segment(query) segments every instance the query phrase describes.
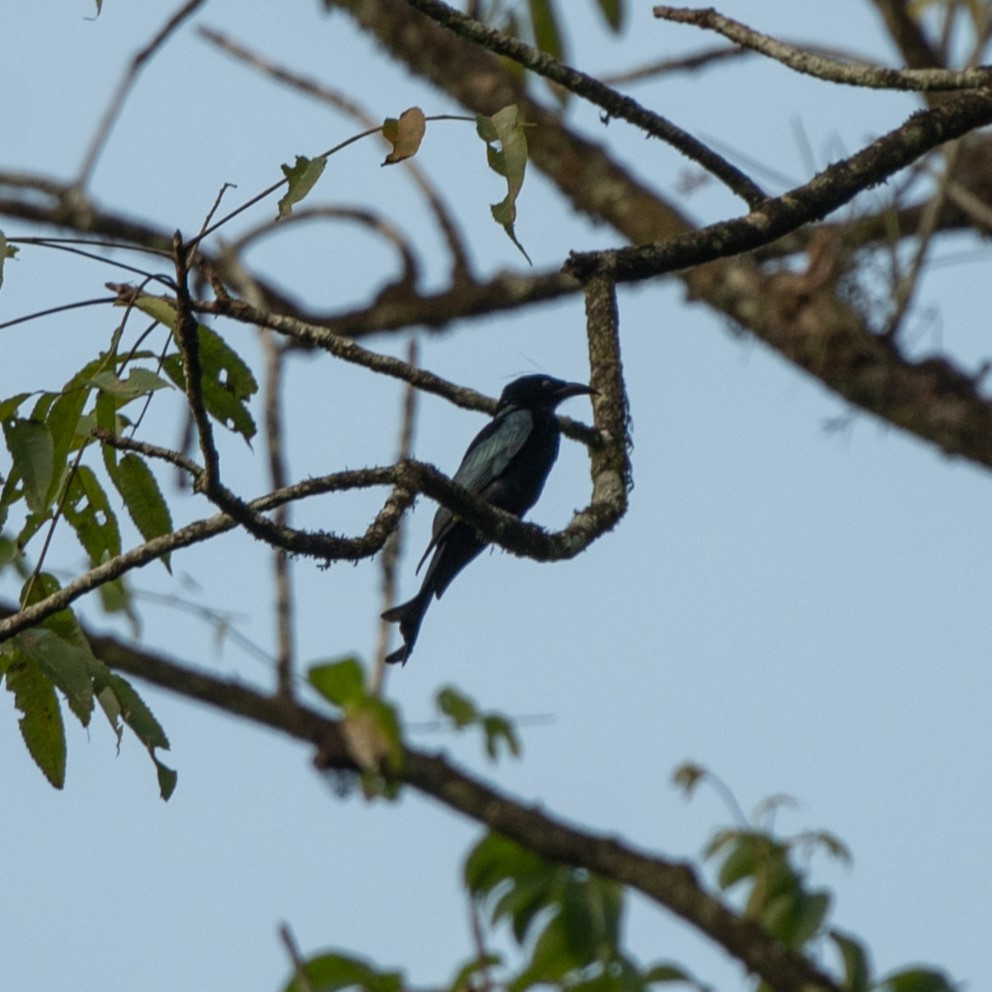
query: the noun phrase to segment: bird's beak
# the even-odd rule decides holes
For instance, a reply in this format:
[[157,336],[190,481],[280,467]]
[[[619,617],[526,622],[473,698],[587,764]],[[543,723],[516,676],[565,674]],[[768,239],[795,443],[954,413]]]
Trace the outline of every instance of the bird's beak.
[[598,395],[598,391],[587,385],[579,383],[564,383],[555,394],[555,398],[559,403],[568,398],[579,395]]

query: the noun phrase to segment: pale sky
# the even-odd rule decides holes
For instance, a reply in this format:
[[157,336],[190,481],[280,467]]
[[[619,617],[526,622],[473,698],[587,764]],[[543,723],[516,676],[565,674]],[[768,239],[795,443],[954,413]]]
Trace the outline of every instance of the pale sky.
[[[477,738],[411,732],[415,745],[443,750],[524,800],[671,857],[693,858],[731,815],[710,790],[687,804],[670,784],[672,769],[689,758],[718,773],[747,811],[777,792],[798,800],[775,821],[783,833],[828,828],[852,849],[852,869],[815,858],[811,878],[837,892],[831,924],[866,941],[879,972],[924,961],[977,989],[989,970],[992,875],[987,848],[992,772],[989,732],[992,533],[988,476],[858,412],[684,296],[672,279],[621,291],[622,338],[634,426],[632,509],[618,528],[572,562],[541,565],[499,553],[482,555],[429,611],[412,662],[389,675],[388,693],[412,724],[434,720],[433,695],[450,682],[491,710],[550,719],[523,726],[524,758],[488,766]],[[179,785],[170,803],[159,800],[152,766],[133,737],[118,752],[106,725],[83,731],[70,718],[67,787],[55,793],[24,751],[8,693],[0,693],[0,745],[6,776],[0,911],[0,989],[268,992],[281,988],[291,969],[276,929],[285,920],[307,956],[333,946],[406,971],[411,985],[438,987],[473,953],[459,866],[480,829],[407,791],[397,805],[337,797],[312,769],[307,749],[150,688],[138,686],[170,736]],[[143,73],[95,173],[94,193],[105,205],[192,233],[224,182],[237,183],[232,206],[280,177],[279,164],[322,151],[359,129],[352,122],[240,66],[196,38],[195,25],[208,25],[355,98],[380,119],[418,103],[429,114],[456,110],[446,99],[387,62],[341,12],[325,17],[311,1],[256,7],[211,0]],[[1,15],[0,168],[72,176],[125,65],[175,8],[158,0],[132,5],[108,1],[99,20],[88,3],[9,5]],[[636,87],[634,94],[694,133],[796,182],[906,118],[911,97],[830,87],[751,58],[715,71]],[[320,354],[293,360],[287,408],[292,478],[390,461],[394,452],[401,387]],[[495,396],[514,375],[541,370],[570,380],[588,377],[581,303],[575,299],[422,337],[422,366]],[[360,304],[396,271],[393,255],[358,228],[320,224],[261,243],[249,260],[315,306]],[[176,554],[172,579],[158,564],[133,577],[137,590],[233,613],[239,633],[272,652],[269,556],[254,540],[235,535]],[[926,280],[908,330],[916,353],[943,349],[972,371],[988,357],[989,251],[963,239]],[[295,565],[300,663],[374,650],[379,603],[377,563],[322,570],[303,560]],[[522,259],[488,214],[501,194],[470,124],[431,124],[419,159],[451,199],[480,273],[522,268]],[[0,394],[59,386],[107,341],[119,314],[93,308],[4,330]],[[448,270],[441,243],[403,169],[379,169],[383,147],[369,140],[330,160],[314,202],[374,205],[421,249],[432,285]],[[732,2],[719,8],[769,33],[892,59],[867,3]],[[632,2],[626,34],[607,39],[587,2],[567,4],[574,63],[600,73],[711,44],[712,38],[651,19],[649,3]],[[270,686],[271,666],[215,632],[187,608],[142,600],[144,643],[193,665]],[[0,320],[103,293],[114,269],[27,248],[5,273]],[[520,198],[517,233],[539,270],[559,265],[570,249],[613,246],[614,234],[571,217],[534,169]],[[738,971],[667,913],[634,900],[627,945],[642,962],[675,958],[721,990],[741,987]],[[635,171],[669,193],[691,169],[673,150],[576,106],[575,125],[635,162]],[[425,397],[415,454],[452,472],[483,418]],[[556,528],[589,499],[584,450],[568,441],[532,520]],[[366,492],[294,509],[293,523],[352,533],[364,528],[384,494]],[[264,452],[227,437],[222,452],[230,484],[248,496],[264,489]],[[400,580],[403,597],[415,591],[414,565],[428,537],[433,508],[424,500],[413,515]],[[684,202],[704,222],[741,212],[731,196],[710,183]],[[177,444],[179,400],[154,407],[146,428],[161,444]],[[203,501],[176,492],[165,476],[177,523],[210,514]],[[219,324],[232,345],[259,362],[253,331]],[[62,569],[79,567],[81,552],[68,537],[52,549]],[[408,335],[370,339],[368,347],[402,355]],[[80,611],[97,629],[112,629],[93,602]],[[575,398],[562,411],[588,421],[588,402]],[[268,218],[275,202],[256,209],[244,226]],[[35,232],[4,218],[7,237]],[[755,174],[773,192],[785,188],[767,173]]]

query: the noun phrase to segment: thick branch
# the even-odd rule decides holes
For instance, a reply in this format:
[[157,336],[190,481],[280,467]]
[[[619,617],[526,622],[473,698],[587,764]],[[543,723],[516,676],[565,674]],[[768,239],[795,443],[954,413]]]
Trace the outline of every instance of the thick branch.
[[886,134],[856,154],[825,169],[807,183],[765,203],[748,215],[719,223],[655,244],[598,252],[572,253],[565,269],[583,281],[596,273],[618,281],[633,281],[723,258],[764,246],[804,224],[819,220],[871,187],[878,184],[939,145],[992,122],[992,91],[966,94],[933,109],[915,113],[902,126]]
[[[398,779],[473,820],[512,839],[546,859],[584,868],[641,892],[658,905],[667,908],[733,954],[745,966],[776,989],[809,992],[838,992],[838,985],[802,957],[778,943],[752,921],[744,919],[702,887],[691,866],[641,851],[617,839],[572,827],[560,819],[523,803],[453,766],[445,757],[406,747]],[[95,654],[110,667],[216,709],[280,731],[317,749],[316,762],[319,768],[353,770],[357,769],[338,722],[297,702],[263,694],[238,682],[223,680],[112,637],[85,632]],[[10,617],[13,607],[0,603],[0,617]]]

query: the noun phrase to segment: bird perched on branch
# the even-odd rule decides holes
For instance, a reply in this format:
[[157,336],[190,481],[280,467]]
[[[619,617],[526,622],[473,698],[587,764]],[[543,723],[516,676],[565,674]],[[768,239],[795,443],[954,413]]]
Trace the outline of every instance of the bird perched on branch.
[[[559,450],[560,433],[555,413],[558,404],[571,397],[596,393],[584,384],[566,382],[544,375],[527,375],[508,384],[502,392],[493,418],[471,442],[453,479],[475,495],[520,518],[537,502]],[[385,658],[387,663],[406,662],[412,652],[425,613],[433,596],[439,599],[455,576],[484,549],[487,543],[471,525],[462,522],[442,505],[435,515],[431,540],[417,568],[418,573],[427,557],[434,551],[417,596],[381,614],[384,620],[399,623],[404,644]]]

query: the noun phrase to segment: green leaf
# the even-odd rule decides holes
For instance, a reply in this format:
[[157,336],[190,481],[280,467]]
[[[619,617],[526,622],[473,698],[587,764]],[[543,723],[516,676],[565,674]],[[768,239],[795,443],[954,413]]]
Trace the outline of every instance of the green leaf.
[[514,724],[505,717],[494,714],[488,714],[481,721],[485,736],[487,753],[492,760],[498,759],[501,745],[502,743],[513,757],[519,757],[522,752],[522,746]]
[[[129,515],[145,541],[170,533],[174,529],[169,507],[163,496],[153,473],[146,463],[138,454],[128,452],[122,456],[111,474],[112,481],[123,499]],[[162,560],[167,570],[171,571],[169,555],[164,555]]]
[[91,565],[96,566],[108,558],[121,554],[121,539],[116,516],[111,507],[107,496],[92,469],[85,465],[79,465],[73,474],[63,505],[63,513],[88,555]]
[[562,60],[564,49],[561,32],[557,22],[556,14],[552,0],[528,0],[529,13],[536,47],[558,60]]
[[91,664],[92,656],[88,649],[64,639],[50,629],[36,627],[16,635],[17,646],[24,657],[30,659],[66,698],[71,709],[84,727],[88,726],[94,703],[94,695]]
[[680,982],[691,984],[697,984],[690,974],[680,966],[669,962],[661,962],[652,966],[644,973],[643,978],[645,984]]
[[499,757],[500,747],[504,746],[515,757],[521,753],[521,744],[515,727],[510,720],[498,713],[480,713],[473,700],[449,686],[445,686],[437,693],[435,702],[438,710],[452,721],[456,729],[460,730],[470,726],[480,725],[485,735],[486,749],[489,757],[495,760]]
[[828,934],[839,950],[844,966],[844,975],[843,988],[848,992],[867,992],[871,984],[870,966],[867,953],[863,945],[854,938],[833,930]]
[[109,673],[108,687],[114,699],[107,698],[101,693],[99,697],[101,705],[120,737],[118,717],[133,731],[146,748],[155,766],[161,798],[167,801],[173,793],[177,782],[177,773],[162,763],[155,753],[156,749],[168,750],[170,745],[164,730],[146,705],[127,680],[114,673]]
[[75,388],[63,393],[55,399],[48,412],[46,423],[52,436],[53,446],[53,475],[47,495],[47,504],[52,505],[58,495],[70,453],[77,447],[76,441],[84,404],[88,395],[88,390]]
[[103,371],[94,376],[91,381],[95,386],[125,402],[163,388],[173,388],[172,384],[168,382],[149,369],[140,368],[132,368],[125,379],[120,379],[114,371],[108,370]]
[[516,978],[507,983],[507,992],[522,992],[534,985],[546,983],[555,984],[570,972],[584,965],[586,961],[576,956],[558,917],[553,917],[544,928],[534,945],[529,964]]
[[33,394],[25,392],[10,397],[0,402],[0,421],[6,422],[9,419],[15,416],[23,402]]
[[357,658],[350,656],[337,661],[318,664],[310,667],[307,672],[307,678],[311,685],[326,699],[334,705],[342,709],[350,704],[367,697],[363,668]]
[[311,190],[320,177],[326,165],[326,156],[322,156],[312,159],[297,155],[295,163],[292,167],[284,164],[280,166],[288,182],[287,191],[280,200],[278,204],[278,219],[285,219],[291,215],[293,205],[301,201]]
[[375,992],[401,992],[405,985],[402,974],[394,971],[379,971],[367,961],[355,957],[332,952],[327,952],[316,956],[305,962],[302,968],[307,985],[301,984],[295,976],[285,987],[285,992],[337,992],[342,989],[354,988]]
[[7,688],[13,694],[15,706],[23,714],[19,720],[19,727],[28,752],[51,784],[59,790],[64,787],[66,767],[66,747],[64,727],[60,709],[53,685],[35,664],[26,660],[19,660],[8,667],[5,676]]
[[121,717],[150,752],[157,747],[168,751],[170,745],[165,732],[147,706],[128,681],[115,673],[111,673],[109,681],[110,686],[116,696],[120,706]]
[[4,272],[4,263],[6,259],[15,257],[18,251],[18,247],[10,245],[2,231],[0,231],[0,288],[3,284]]
[[489,969],[502,965],[503,960],[500,955],[490,953],[474,957],[458,969],[448,986],[448,992],[466,992],[466,990],[480,987],[480,983],[475,980],[475,976],[481,973],[483,974]]
[[436,694],[436,706],[441,713],[450,718],[457,728],[461,729],[474,723],[480,718],[473,701],[450,686],[445,686]]
[[[395,709],[389,704],[374,696],[363,695],[351,699],[344,704],[344,718],[341,725],[351,755],[363,770],[377,773],[385,769],[396,771],[402,766],[403,748],[399,722]],[[379,791],[373,787],[372,792]]]
[[929,969],[921,968],[911,968],[887,976],[879,985],[879,989],[885,992],[959,992],[959,988],[944,973]]
[[[240,357],[217,333],[203,325],[198,325],[199,357],[202,372],[201,387],[204,405],[208,414],[230,429],[241,434],[249,442],[256,432],[255,423],[245,404],[258,390],[257,383],[249,367]],[[181,354],[173,353],[163,361],[163,370],[178,387],[185,390],[185,379]]]
[[134,305],[139,310],[170,329],[174,329],[178,314],[177,310],[170,302],[159,297],[147,295],[142,295],[135,298]]
[[[490,206],[493,217],[502,227],[530,264],[529,256],[515,236],[516,202],[523,183],[527,160],[527,143],[517,106],[509,105],[496,112],[492,117],[477,116],[476,121],[478,135],[487,145],[487,160],[490,167],[507,181],[507,193],[503,200]],[[498,141],[500,148],[493,147]]]
[[24,484],[24,493],[29,509],[40,516],[47,511],[49,505],[47,498],[54,470],[54,446],[52,436],[46,424],[38,421],[18,418],[11,418],[3,422],[3,430],[14,468]]
[[161,762],[154,753],[150,752],[152,760],[155,766],[161,797],[164,801],[168,801],[171,797],[176,787],[178,777],[176,771],[168,767]]
[[610,27],[613,31],[618,33],[622,29],[625,13],[624,0],[598,0],[598,5],[602,14]]

